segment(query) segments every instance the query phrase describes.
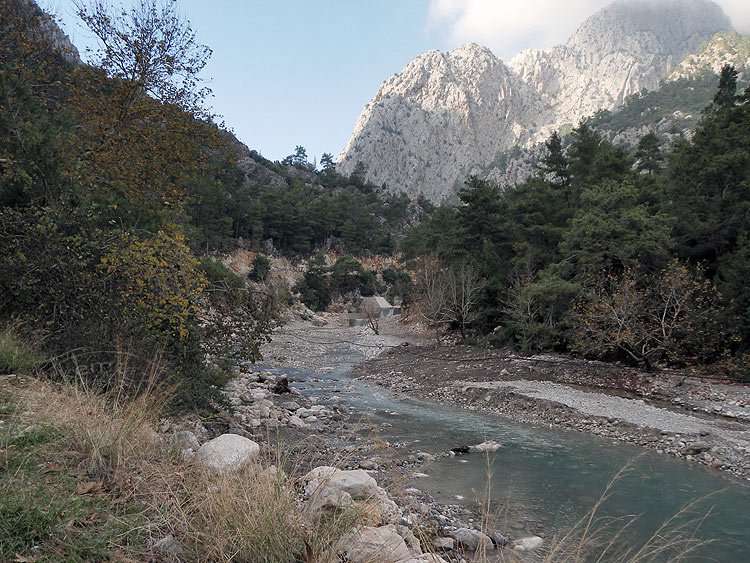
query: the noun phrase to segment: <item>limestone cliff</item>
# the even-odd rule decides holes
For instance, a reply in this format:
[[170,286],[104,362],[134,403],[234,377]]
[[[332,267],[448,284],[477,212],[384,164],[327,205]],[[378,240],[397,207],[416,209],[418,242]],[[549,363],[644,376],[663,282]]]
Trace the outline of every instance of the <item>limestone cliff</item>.
[[361,113],[350,140],[338,159],[338,169],[350,174],[358,162],[365,164],[368,180],[414,196],[421,195],[436,203],[450,198],[468,175],[487,169],[498,154],[511,146],[525,146],[546,138],[551,131],[569,126],[601,109],[613,109],[622,104],[626,97],[644,88],[655,89],[666,72],[716,34],[729,29],[729,20],[716,4],[708,0],[617,1],[584,22],[566,44],[547,50],[524,50],[506,65],[487,49],[472,43],[446,53],[432,51],[422,54],[385,82]]

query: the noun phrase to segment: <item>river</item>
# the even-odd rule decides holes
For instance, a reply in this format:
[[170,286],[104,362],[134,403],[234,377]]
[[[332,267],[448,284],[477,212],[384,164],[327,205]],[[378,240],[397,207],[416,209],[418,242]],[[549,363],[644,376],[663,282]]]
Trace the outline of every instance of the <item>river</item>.
[[679,525],[708,516],[699,525],[690,524],[686,529],[700,540],[711,540],[710,544],[701,548],[690,560],[731,562],[750,561],[750,484],[704,467],[591,435],[512,422],[506,419],[425,402],[394,393],[370,382],[357,380],[349,376],[349,367],[359,359],[348,351],[342,352],[339,367],[331,372],[322,374],[286,368],[268,368],[293,378],[297,389],[315,396],[323,403],[330,401],[333,388],[344,403],[355,408],[380,430],[379,437],[394,443],[406,443],[410,449],[441,455],[454,447],[493,440],[503,444],[503,448],[489,456],[474,454],[453,457],[443,456],[421,468],[429,476],[413,480],[408,484],[431,494],[437,502],[447,504],[476,503],[478,491],[489,489],[491,496],[515,514],[506,520],[502,514],[495,517],[495,528],[515,536],[537,532],[549,542],[553,536],[560,536],[588,512],[615,474],[627,467],[596,516],[620,518],[613,526],[620,529],[630,517],[637,517],[617,542],[633,546],[643,545],[664,522],[698,499],[704,499],[687,510],[674,524]]

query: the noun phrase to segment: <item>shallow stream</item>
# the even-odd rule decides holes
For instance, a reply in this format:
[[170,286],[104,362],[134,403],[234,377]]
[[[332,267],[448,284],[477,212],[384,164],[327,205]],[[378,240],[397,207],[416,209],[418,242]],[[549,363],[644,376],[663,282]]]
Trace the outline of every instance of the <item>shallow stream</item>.
[[[455,447],[493,440],[503,444],[503,449],[488,456],[476,454],[439,458],[421,469],[429,476],[413,480],[408,484],[431,494],[438,502],[446,504],[476,503],[478,494],[489,488],[492,497],[508,511],[495,517],[497,529],[514,537],[538,533],[547,540],[563,533],[584,516],[597,500],[614,475],[629,463],[629,467],[597,514],[601,517],[627,518],[637,516],[620,541],[641,545],[651,537],[663,523],[695,500],[711,495],[689,509],[677,524],[708,515],[695,532],[696,538],[713,541],[691,561],[750,562],[750,483],[710,470],[705,467],[588,434],[516,423],[506,419],[411,399],[366,381],[355,380],[347,373],[354,357],[344,354],[339,368],[328,374],[316,374],[290,369],[273,369],[287,374],[296,381],[294,388],[320,397],[322,403],[335,394],[346,404],[354,407],[379,429],[378,436],[392,443],[404,443],[408,449],[437,454],[444,453]],[[626,520],[620,520],[613,526],[622,527]],[[697,526],[687,528],[692,533]]]

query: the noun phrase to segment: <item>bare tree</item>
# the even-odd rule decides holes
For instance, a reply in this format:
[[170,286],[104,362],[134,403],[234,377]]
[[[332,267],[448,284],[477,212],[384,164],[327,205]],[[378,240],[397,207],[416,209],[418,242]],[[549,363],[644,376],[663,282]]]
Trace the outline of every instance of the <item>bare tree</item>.
[[478,318],[478,312],[477,308],[485,283],[469,264],[463,264],[443,272],[443,282],[445,297],[445,305],[443,309],[443,317],[445,322],[457,325],[463,339],[466,339],[466,326]]
[[450,268],[444,266],[434,258],[424,258],[415,274],[416,297],[415,301],[420,315],[427,322],[437,326],[438,332],[441,325],[449,324],[458,327],[463,339],[466,337],[466,327],[478,317],[477,306],[485,283],[471,266],[466,264]]

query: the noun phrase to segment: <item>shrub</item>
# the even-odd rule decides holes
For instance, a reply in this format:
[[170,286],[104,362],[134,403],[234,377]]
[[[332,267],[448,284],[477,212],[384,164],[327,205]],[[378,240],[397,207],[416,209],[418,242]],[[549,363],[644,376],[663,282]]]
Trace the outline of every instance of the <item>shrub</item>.
[[253,260],[253,269],[250,274],[250,278],[254,281],[259,282],[265,282],[268,278],[271,268],[271,263],[265,256],[257,255]]

